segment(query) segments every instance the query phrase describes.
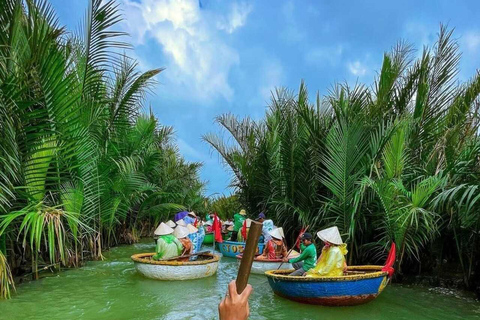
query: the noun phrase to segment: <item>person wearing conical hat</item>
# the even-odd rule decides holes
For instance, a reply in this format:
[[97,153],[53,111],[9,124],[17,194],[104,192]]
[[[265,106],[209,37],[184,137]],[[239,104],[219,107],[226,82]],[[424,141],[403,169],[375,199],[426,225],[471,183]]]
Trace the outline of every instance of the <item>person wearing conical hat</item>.
[[272,220],[270,219],[266,219],[266,215],[262,212],[260,212],[256,220],[262,223],[262,231],[263,241],[266,245],[270,239],[271,240],[272,236],[271,238],[270,232],[274,230],[276,228]]
[[187,225],[187,223],[183,220],[185,219],[181,219],[176,222],[177,226],[181,226],[186,227]]
[[243,209],[239,211],[241,212],[235,214],[234,217],[234,227],[232,235],[232,241],[237,241],[237,238],[239,230],[241,229],[246,218],[246,211]]
[[196,214],[192,211],[191,211],[183,218],[184,222],[188,225],[188,224],[195,225],[196,220],[197,218]]
[[176,227],[176,223],[171,220],[170,220],[166,222],[167,223],[165,224],[173,229]]
[[[187,228],[189,232],[188,237],[192,243],[192,253],[197,253],[201,245],[201,243],[199,243],[199,229],[188,223]],[[197,258],[193,256],[190,260],[194,260],[193,258]]]
[[[191,241],[188,237],[189,233],[190,233],[187,227],[181,226],[177,226],[174,231],[174,236],[181,242],[183,249],[180,256],[192,254],[193,252],[193,245]],[[179,259],[179,261],[187,261],[190,259],[188,258],[181,258],[183,259]]]
[[206,231],[205,229],[205,231],[208,233],[214,232],[213,231],[213,220],[209,220],[204,223]]
[[281,259],[286,258],[288,254],[286,245],[283,240],[283,228],[276,228],[269,232],[270,234],[270,240],[267,242],[263,252],[257,259],[262,260],[270,260]]
[[336,226],[319,231],[316,235],[325,243],[321,254],[317,261],[316,267],[307,272],[307,277],[335,277],[342,276],[346,267],[346,261],[345,256],[347,253],[346,244],[343,243],[340,233]]
[[156,249],[156,253],[153,257],[154,260],[168,259],[180,255],[183,249],[181,242],[173,235],[174,230],[166,224],[162,222],[155,231],[154,234],[159,237],[157,241]]

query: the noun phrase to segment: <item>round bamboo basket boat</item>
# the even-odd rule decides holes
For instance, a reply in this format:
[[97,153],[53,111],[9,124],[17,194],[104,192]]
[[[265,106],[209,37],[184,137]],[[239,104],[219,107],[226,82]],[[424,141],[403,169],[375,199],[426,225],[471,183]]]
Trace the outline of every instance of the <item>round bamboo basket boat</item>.
[[211,253],[205,253],[197,256],[197,260],[193,261],[179,261],[175,260],[163,261],[157,261],[152,259],[152,256],[156,253],[141,253],[130,256],[134,262],[136,270],[145,277],[158,280],[186,280],[203,278],[211,276],[217,272],[219,260],[219,256]]
[[274,293],[287,299],[303,303],[330,306],[349,306],[363,304],[373,300],[380,294],[389,282],[387,272],[381,271],[383,266],[350,266],[344,276],[336,277],[320,277],[288,276],[294,270],[269,270],[265,274]]

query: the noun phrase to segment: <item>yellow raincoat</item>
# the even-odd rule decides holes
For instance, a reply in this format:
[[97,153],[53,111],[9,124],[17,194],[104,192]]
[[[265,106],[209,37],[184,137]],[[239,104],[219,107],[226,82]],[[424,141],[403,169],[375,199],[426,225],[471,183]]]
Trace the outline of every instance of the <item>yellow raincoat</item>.
[[308,277],[333,277],[342,276],[344,268],[346,264],[345,256],[347,253],[346,244],[341,244],[343,245],[337,246],[333,245],[328,247],[323,247],[321,255],[316,266],[308,271],[306,275]]

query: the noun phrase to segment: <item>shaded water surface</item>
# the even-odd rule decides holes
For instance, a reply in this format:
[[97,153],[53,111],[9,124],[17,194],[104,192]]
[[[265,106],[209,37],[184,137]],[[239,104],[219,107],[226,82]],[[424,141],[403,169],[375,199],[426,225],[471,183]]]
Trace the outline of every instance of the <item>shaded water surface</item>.
[[[181,282],[165,282],[147,279],[137,274],[129,257],[135,253],[154,251],[153,240],[144,243],[114,248],[105,254],[106,260],[90,262],[83,268],[68,270],[56,275],[20,285],[17,292],[10,301],[0,301],[0,319],[201,319],[217,319],[217,305],[224,294],[229,281],[235,277],[237,270],[237,262],[230,258],[222,258],[217,275],[210,278]],[[440,294],[422,288],[393,285],[388,286],[378,298],[369,304],[355,307],[332,308],[299,304],[273,295],[266,278],[258,275],[251,275],[250,282],[255,289],[250,301],[251,319],[359,319],[480,319],[480,304],[472,299]]]

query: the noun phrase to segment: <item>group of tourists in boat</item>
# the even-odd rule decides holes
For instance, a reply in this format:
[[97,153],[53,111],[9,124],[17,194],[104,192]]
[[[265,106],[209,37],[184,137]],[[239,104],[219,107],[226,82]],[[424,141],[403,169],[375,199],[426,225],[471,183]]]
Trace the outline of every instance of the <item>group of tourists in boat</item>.
[[[275,223],[262,212],[254,218],[262,224],[262,230],[251,272],[266,275],[275,294],[298,302],[327,305],[351,305],[363,303],[374,299],[385,287],[393,271],[392,266],[395,259],[395,249],[393,245],[385,266],[346,266],[347,245],[343,242],[339,229],[335,226],[318,231],[316,235],[324,244],[318,259],[314,238],[311,233],[302,230],[291,250],[287,249],[283,227],[275,227]],[[203,220],[193,212],[181,212],[175,215],[174,219],[160,223],[154,233],[156,240],[156,249],[154,253],[132,255],[137,271],[148,277],[163,280],[180,280],[200,278],[216,274],[220,256],[211,252],[200,252],[201,245],[206,243],[207,238],[211,237],[224,257],[233,257],[241,261],[243,251],[253,220],[249,219],[245,210],[241,210],[230,219],[222,222],[216,214],[208,214]]]

